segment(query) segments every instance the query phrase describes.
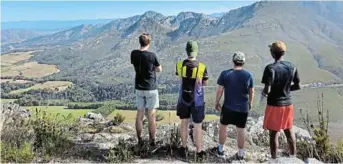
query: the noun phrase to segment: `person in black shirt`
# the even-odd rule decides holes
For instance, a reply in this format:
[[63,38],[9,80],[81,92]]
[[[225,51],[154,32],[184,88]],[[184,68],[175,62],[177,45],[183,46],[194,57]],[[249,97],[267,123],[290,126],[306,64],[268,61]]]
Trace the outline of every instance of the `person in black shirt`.
[[284,130],[288,143],[290,151],[290,156],[295,156],[296,150],[296,144],[295,135],[292,130],[294,115],[294,111],[290,92],[295,91],[300,89],[300,81],[298,72],[294,64],[290,62],[282,60],[286,50],[286,45],[281,41],[277,41],[269,46],[272,57],[275,59],[275,62],[266,66],[263,74],[262,81],[265,86],[262,92],[262,98],[267,96],[267,106],[265,112],[263,128],[269,130],[270,136],[270,146],[271,154],[272,158],[276,158],[276,154],[278,147],[278,138],[280,130]]
[[156,110],[159,106],[159,100],[157,87],[156,80],[156,72],[161,72],[162,68],[155,54],[148,51],[149,47],[150,47],[151,37],[149,34],[144,33],[139,37],[139,41],[141,48],[138,50],[133,50],[131,53],[131,64],[133,64],[136,73],[135,78],[135,82],[136,104],[138,109],[137,113],[136,122],[136,129],[138,141],[141,146],[142,142],[141,136],[143,125],[143,120],[145,112],[145,109],[149,110],[147,116],[148,118],[149,133],[150,139],[150,144],[154,146],[155,142],[156,125],[155,116]]
[[181,83],[179,93],[179,97],[177,107],[177,114],[181,120],[181,127],[180,131],[181,135],[182,146],[179,150],[180,155],[183,157],[187,157],[187,137],[188,123],[190,118],[192,118],[194,129],[194,138],[195,144],[197,151],[196,159],[202,159],[205,153],[202,149],[202,126],[201,124],[205,116],[205,110],[204,93],[203,86],[207,85],[208,79],[208,75],[206,65],[195,59],[198,54],[198,46],[197,42],[191,40],[187,42],[186,46],[186,50],[188,58],[182,61],[179,61],[176,65],[176,75],[179,76]]

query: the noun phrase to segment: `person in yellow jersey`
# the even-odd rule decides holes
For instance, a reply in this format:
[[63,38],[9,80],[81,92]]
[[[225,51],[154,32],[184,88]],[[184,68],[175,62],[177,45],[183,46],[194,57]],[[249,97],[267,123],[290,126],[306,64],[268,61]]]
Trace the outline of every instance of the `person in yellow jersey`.
[[187,59],[178,62],[176,66],[176,74],[180,79],[180,85],[179,96],[177,106],[177,114],[181,120],[181,126],[180,130],[181,134],[182,146],[179,150],[179,155],[186,159],[188,151],[187,147],[188,127],[189,118],[192,118],[194,129],[194,138],[196,149],[196,156],[197,160],[201,160],[206,154],[202,148],[202,122],[205,116],[205,112],[204,91],[203,86],[208,84],[208,75],[207,70],[205,64],[196,60],[198,53],[198,45],[196,41],[189,40],[186,45]]

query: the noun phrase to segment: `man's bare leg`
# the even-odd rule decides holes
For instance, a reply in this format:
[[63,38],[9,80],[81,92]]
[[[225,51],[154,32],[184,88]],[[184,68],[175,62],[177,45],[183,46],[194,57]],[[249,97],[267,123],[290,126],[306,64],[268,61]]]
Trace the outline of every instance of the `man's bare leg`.
[[276,157],[278,156],[276,156],[279,144],[278,139],[280,133],[276,131],[271,130],[269,131],[270,141],[270,146],[271,156],[274,160]]
[[188,131],[188,119],[181,119],[181,123],[180,130],[181,135],[182,147],[186,148],[187,147]]
[[154,109],[150,110],[148,112],[148,121],[149,133],[150,141],[154,141],[155,140],[156,130],[156,110]]
[[294,156],[296,153],[296,140],[294,132],[293,133],[292,129],[287,129],[285,130],[284,130],[287,140],[290,152],[290,155]]
[[136,117],[136,122],[135,122],[137,137],[140,142],[141,139],[142,132],[143,126],[143,121],[145,110],[143,109],[138,109]]
[[194,124],[195,138],[195,143],[197,151],[197,153],[201,152],[202,150],[202,124],[200,123],[192,123]]
[[243,128],[238,128],[237,126],[237,137],[238,147],[240,150],[244,149],[245,141],[245,129]]
[[220,145],[224,145],[227,137],[227,125],[224,125],[220,124],[219,127],[219,143]]

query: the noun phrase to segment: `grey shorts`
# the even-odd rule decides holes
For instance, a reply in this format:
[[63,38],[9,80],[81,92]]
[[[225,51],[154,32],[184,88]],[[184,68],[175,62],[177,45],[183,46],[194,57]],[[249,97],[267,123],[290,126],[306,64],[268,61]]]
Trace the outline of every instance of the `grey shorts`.
[[145,109],[146,109],[150,110],[155,109],[159,107],[159,101],[158,90],[135,90],[136,94],[136,103],[138,110]]

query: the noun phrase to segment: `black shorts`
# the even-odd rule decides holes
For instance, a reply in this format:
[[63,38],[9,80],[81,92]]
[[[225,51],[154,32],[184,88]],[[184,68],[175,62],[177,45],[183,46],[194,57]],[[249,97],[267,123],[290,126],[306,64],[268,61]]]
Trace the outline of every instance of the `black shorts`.
[[239,112],[230,110],[223,108],[222,109],[220,120],[220,123],[223,125],[234,125],[239,128],[245,128],[247,121],[248,113]]
[[196,107],[192,106],[178,105],[177,108],[177,117],[178,115],[180,119],[189,119],[192,114],[193,123],[202,123],[205,117],[205,108],[203,107],[198,108],[200,107],[194,108]]

